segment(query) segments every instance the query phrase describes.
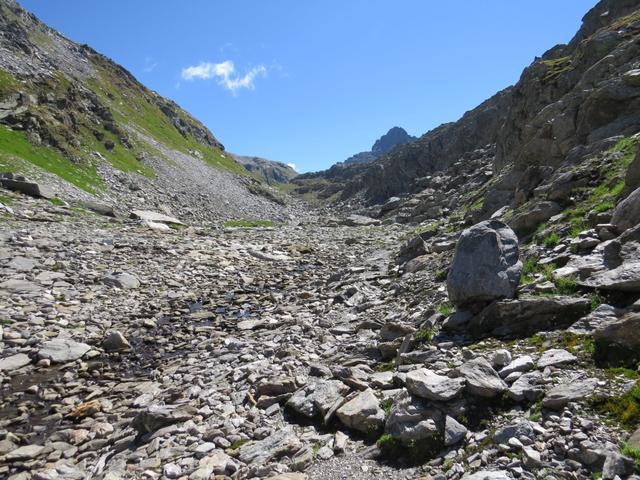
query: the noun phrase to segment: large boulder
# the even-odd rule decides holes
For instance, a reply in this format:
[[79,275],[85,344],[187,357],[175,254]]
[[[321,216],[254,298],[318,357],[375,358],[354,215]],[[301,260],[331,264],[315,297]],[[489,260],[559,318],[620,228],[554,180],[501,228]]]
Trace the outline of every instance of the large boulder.
[[432,371],[425,368],[421,368],[407,373],[406,380],[407,389],[413,394],[426,399],[445,402],[454,399],[464,388],[466,383],[464,378],[450,378],[446,376],[439,375]]
[[530,335],[543,330],[550,330],[568,327],[590,312],[591,304],[589,299],[562,296],[546,297],[538,297],[533,296],[512,300],[504,300],[493,302],[470,320],[466,327],[471,334],[477,337],[490,336],[502,337],[507,336],[514,336],[521,337]]
[[361,431],[366,434],[374,432],[383,427],[385,418],[385,412],[381,407],[378,399],[370,388],[357,395],[338,409],[336,413],[341,422],[350,428]]
[[519,260],[518,240],[515,234],[507,225],[497,220],[489,220],[480,223],[464,231],[458,241],[452,266],[447,279],[447,286],[450,300],[459,307],[481,302],[489,302],[497,299],[514,298],[522,271],[522,264]]
[[15,175],[12,173],[4,173],[0,175],[0,185],[9,190],[17,191],[32,197],[50,199],[54,198],[55,194],[50,188],[44,185],[33,182],[20,175]]
[[611,223],[615,225],[620,233],[639,224],[640,222],[640,188],[636,188],[628,197],[618,204],[614,211]]
[[598,362],[605,364],[618,365],[622,365],[635,368],[640,360],[640,313],[632,313],[620,318],[611,320],[602,325],[595,331],[594,335],[595,347],[595,357]]
[[507,386],[490,364],[486,359],[480,357],[469,361],[459,367],[459,372],[466,380],[466,389],[470,394],[482,397],[489,398],[493,397],[507,390]]
[[543,201],[534,204],[525,211],[514,216],[509,222],[510,227],[520,236],[525,236],[534,232],[538,226],[552,217],[560,213],[563,209],[558,203],[551,201]]
[[405,444],[410,444],[411,442],[435,439],[443,433],[444,429],[444,416],[441,411],[430,407],[420,399],[412,396],[404,390],[398,397],[395,402],[386,421],[385,431],[395,439]]

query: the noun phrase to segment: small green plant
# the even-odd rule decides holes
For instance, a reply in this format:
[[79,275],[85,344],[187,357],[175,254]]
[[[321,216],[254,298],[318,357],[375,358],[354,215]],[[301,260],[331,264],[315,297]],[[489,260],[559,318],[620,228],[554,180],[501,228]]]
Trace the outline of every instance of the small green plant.
[[609,211],[614,209],[616,205],[612,202],[610,201],[606,201],[601,203],[594,208],[595,213],[601,213]]
[[414,335],[415,340],[421,342],[428,342],[432,340],[434,336],[434,332],[433,329],[429,328],[425,328],[416,332]]
[[552,248],[556,247],[559,243],[560,241],[560,237],[556,232],[552,232],[544,238],[543,243],[544,246],[548,248]]
[[395,371],[396,365],[395,366],[395,361],[388,361],[390,362],[386,362],[378,364],[375,371],[380,372]]
[[449,270],[447,269],[441,269],[443,270],[438,270],[435,275],[435,280],[439,282],[442,282],[446,280],[448,275]]
[[601,305],[605,303],[606,299],[601,295],[601,293],[597,290],[592,293],[590,297],[591,301],[591,310],[593,311],[600,307]]
[[376,444],[380,450],[383,455],[390,458],[395,456],[399,454],[402,449],[402,445],[395,439],[389,434],[384,434],[380,436],[376,442]]
[[224,226],[228,228],[250,228],[267,227],[271,227],[275,225],[273,221],[269,220],[239,220],[235,219],[225,221]]
[[540,399],[532,406],[530,410],[529,419],[532,421],[537,422],[541,419],[542,415],[542,400]]
[[572,295],[576,294],[579,288],[577,282],[577,280],[573,277],[556,277],[555,282],[556,288],[558,293],[562,295]]
[[538,351],[539,352],[543,352],[545,349],[545,339],[539,335],[534,335],[526,339],[526,341],[530,346],[535,347]]
[[628,379],[633,380],[637,380],[640,376],[640,375],[637,371],[628,368],[620,367],[616,367],[607,369],[607,374],[611,376],[616,376],[621,375]]
[[53,197],[55,198],[50,199],[50,203],[56,206],[63,206],[67,203],[63,200],[57,197]]
[[249,442],[249,440],[247,439],[241,439],[232,443],[229,448],[233,450],[235,450],[239,448],[245,444]]
[[392,405],[393,407],[393,401],[391,398],[388,398],[384,399],[380,402],[381,406],[384,411],[386,416],[388,417],[391,411]]
[[445,304],[441,304],[438,308],[437,311],[443,315],[448,317],[449,316],[455,311],[455,307],[450,303],[443,303]]
[[640,472],[640,448],[635,447],[626,442],[621,452],[625,455],[631,458],[635,461],[636,470]]

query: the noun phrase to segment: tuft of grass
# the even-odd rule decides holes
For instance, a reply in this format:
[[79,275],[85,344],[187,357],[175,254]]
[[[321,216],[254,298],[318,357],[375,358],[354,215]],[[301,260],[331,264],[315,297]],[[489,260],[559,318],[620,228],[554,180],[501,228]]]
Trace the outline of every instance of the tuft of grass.
[[559,294],[564,295],[574,295],[578,292],[579,288],[576,278],[572,277],[559,277],[555,279],[556,290]]
[[605,303],[605,299],[606,300],[598,290],[596,290],[590,295],[591,303],[591,311],[593,311],[600,307],[601,305]]
[[428,342],[432,340],[434,336],[434,332],[433,329],[429,328],[425,328],[418,331],[414,334],[415,341],[416,340],[420,342]]
[[391,411],[391,409],[393,405],[393,400],[390,398],[386,398],[380,402],[381,406],[385,413],[385,416],[388,417]]
[[640,422],[640,383],[636,383],[632,388],[622,395],[609,397],[603,399],[597,398],[592,399],[590,403],[592,407],[602,414],[607,415],[614,419],[623,427],[630,430],[636,428]]
[[250,228],[267,227],[271,227],[275,225],[273,221],[269,220],[241,220],[236,219],[225,221],[224,226],[230,228]]
[[439,282],[442,282],[446,280],[448,275],[449,269],[440,269],[442,270],[438,270],[435,275],[435,280]]
[[450,303],[443,303],[445,304],[441,304],[438,308],[437,311],[443,315],[448,317],[449,316],[455,311],[455,307]]
[[546,236],[543,241],[543,245],[548,248],[552,248],[556,247],[559,243],[560,241],[560,237],[557,233],[553,232]]
[[61,199],[57,197],[53,197],[55,198],[49,199],[50,203],[56,206],[64,206],[65,204],[65,202]]
[[573,70],[572,58],[570,56],[566,56],[555,59],[549,60],[544,60],[540,62],[547,67],[546,72],[542,78],[542,83],[547,83],[552,81],[556,79],[560,76]]
[[232,450],[235,450],[239,448],[245,444],[249,442],[249,440],[247,439],[241,439],[232,443],[229,448]]
[[621,451],[622,454],[633,459],[635,461],[635,465],[636,471],[640,471],[640,448],[634,447],[627,442],[623,447]]
[[604,202],[598,205],[594,208],[594,212],[599,213],[601,213],[609,211],[614,209],[615,208],[615,204],[611,201],[604,201]]

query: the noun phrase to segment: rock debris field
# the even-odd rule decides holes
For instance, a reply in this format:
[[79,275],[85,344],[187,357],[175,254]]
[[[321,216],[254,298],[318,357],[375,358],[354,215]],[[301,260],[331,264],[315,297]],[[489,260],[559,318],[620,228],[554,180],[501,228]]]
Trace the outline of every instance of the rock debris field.
[[[402,275],[394,259],[410,227],[355,217],[345,219],[317,211],[271,228],[239,228],[179,226],[157,230],[157,223],[134,219],[106,217],[81,208],[6,192],[0,230],[0,320],[2,324],[0,350],[0,477],[15,479],[199,479],[220,478],[327,479],[431,479],[588,478],[594,470],[609,478],[630,476],[634,468],[618,449],[627,432],[604,420],[583,400],[597,393],[622,392],[634,382],[622,375],[605,375],[593,368],[584,350],[563,345],[557,334],[513,341],[473,340],[456,332],[455,316],[437,308],[446,298],[446,284],[428,269]],[[452,263],[452,250],[430,253],[432,270]],[[503,234],[503,223],[491,221],[476,235]],[[516,269],[517,250],[506,253]],[[465,293],[457,290],[456,303],[464,303]],[[498,288],[516,288],[512,280]]]

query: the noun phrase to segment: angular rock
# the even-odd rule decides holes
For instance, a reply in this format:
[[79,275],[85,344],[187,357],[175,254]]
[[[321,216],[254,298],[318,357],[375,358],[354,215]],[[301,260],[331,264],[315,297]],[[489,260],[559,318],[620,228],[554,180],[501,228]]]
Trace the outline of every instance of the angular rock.
[[409,371],[406,376],[406,386],[408,391],[413,394],[426,399],[445,402],[451,400],[460,394],[464,388],[466,383],[464,378],[450,378],[445,376],[439,375],[432,371],[425,368]]
[[540,369],[543,369],[547,367],[561,365],[569,363],[573,363],[577,361],[577,359],[574,355],[567,351],[563,349],[551,349],[544,352],[538,361],[536,366]]
[[29,356],[25,354],[20,353],[13,355],[0,359],[0,370],[5,372],[15,370],[27,365],[32,361]]
[[507,390],[507,386],[497,373],[492,367],[486,359],[482,358],[479,358],[468,361],[458,368],[460,374],[467,380],[466,389],[470,394],[489,398],[493,397]]
[[115,287],[123,289],[134,289],[140,287],[140,282],[137,277],[131,274],[124,272],[115,272],[111,274],[106,276],[102,280],[104,284]]
[[92,347],[84,343],[78,342],[68,339],[61,339],[57,338],[41,344],[43,345],[38,352],[38,356],[44,359],[48,359],[56,363],[62,363],[77,360],[86,354]]
[[9,462],[20,460],[20,461],[29,460],[33,459],[39,456],[43,451],[45,447],[38,445],[27,445],[18,448],[11,451],[6,455],[4,459]]
[[369,434],[378,430],[384,425],[385,413],[381,407],[378,399],[370,388],[358,394],[355,398],[354,398],[341,406],[336,412],[337,416],[343,424],[350,428]]
[[517,300],[503,300],[492,303],[468,322],[468,329],[473,335],[480,337],[490,335],[498,337],[505,336],[529,336],[540,331],[565,328],[589,313],[591,306],[590,299],[559,296],[551,297],[522,297]]
[[500,471],[484,470],[472,474],[468,473],[463,476],[461,480],[510,480],[513,478],[508,475],[506,471]]
[[17,191],[26,195],[39,198],[51,199],[55,197],[55,194],[49,187],[30,181],[24,177],[19,175],[15,175],[11,173],[5,173],[0,175],[0,184],[5,188],[9,190]]
[[620,233],[637,225],[640,223],[640,188],[637,188],[622,201],[617,206],[614,211],[611,223],[615,225]]
[[302,446],[301,442],[290,427],[279,430],[262,440],[248,443],[241,446],[238,453],[238,458],[242,463],[263,465],[274,458],[278,458],[285,455],[290,455],[299,450]]
[[499,372],[500,377],[505,378],[511,374],[515,372],[525,372],[529,371],[534,368],[534,363],[532,358],[528,355],[524,355],[515,359],[508,365],[501,369]]
[[120,331],[113,331],[106,335],[102,343],[103,349],[107,352],[114,352],[119,351],[130,350],[131,346],[128,341]]
[[187,405],[151,405],[136,415],[130,425],[141,434],[154,432],[164,427],[191,419],[196,412],[194,407]]
[[184,225],[181,221],[176,218],[157,212],[150,211],[144,210],[133,210],[131,213],[131,218],[137,219],[150,222],[157,223],[171,224]]
[[430,408],[421,400],[413,397],[407,392],[403,391],[393,404],[389,415],[386,421],[385,431],[395,439],[403,443],[407,444],[413,441],[420,441],[434,438],[442,432],[444,427],[444,420],[442,412],[436,409]]
[[593,336],[595,344],[595,357],[596,361],[602,364],[625,366],[635,368],[640,358],[640,313],[631,313],[620,318],[613,319],[603,324],[595,331]]
[[453,418],[447,415],[445,419],[444,434],[444,442],[445,446],[450,446],[454,445],[458,443],[464,439],[468,431],[466,427],[458,422]]
[[578,282],[579,285],[595,289],[610,291],[635,292],[640,292],[640,261],[634,260],[625,262],[616,268],[598,273],[584,280]]
[[598,383],[596,379],[587,379],[583,380],[578,380],[571,382],[558,385],[547,392],[542,403],[543,407],[553,409],[560,409],[567,405],[568,403],[582,399],[593,394],[596,388]]
[[296,412],[309,418],[324,417],[340,402],[342,402],[344,395],[348,394],[349,388],[344,383],[338,380],[318,380],[307,385],[293,394],[285,405]]
[[488,220],[480,223],[464,231],[458,241],[452,266],[448,275],[447,286],[450,300],[459,307],[479,302],[486,302],[503,298],[514,298],[522,270],[522,264],[519,260],[518,240],[514,232],[503,223],[497,220]]
[[518,402],[524,401],[533,402],[535,401],[544,393],[545,389],[543,383],[543,376],[541,372],[531,372],[522,375],[515,381],[509,389],[509,396],[514,400]]

